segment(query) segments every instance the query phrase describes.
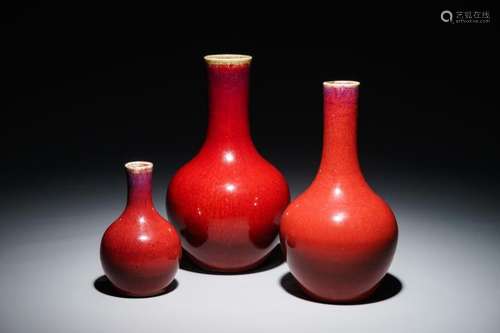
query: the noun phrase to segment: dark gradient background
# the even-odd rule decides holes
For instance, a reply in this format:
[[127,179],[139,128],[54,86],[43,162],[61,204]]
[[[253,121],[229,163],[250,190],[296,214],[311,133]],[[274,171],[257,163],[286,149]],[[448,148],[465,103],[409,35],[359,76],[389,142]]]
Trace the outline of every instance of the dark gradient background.
[[[0,232],[0,328],[1,332],[136,331],[184,331],[287,330],[398,331],[494,332],[499,329],[500,232],[498,126],[498,53],[497,14],[492,8],[467,5],[362,9],[285,7],[277,8],[232,8],[221,4],[183,8],[166,4],[161,8],[139,3],[111,5],[85,3],[80,5],[33,3],[1,8],[2,78]],[[229,276],[208,275],[186,269],[179,271],[177,288],[167,295],[146,299],[123,299],[104,294],[92,284],[102,273],[98,259],[99,237],[122,209],[127,189],[122,164],[132,160],[149,160],[155,163],[155,203],[163,215],[167,181],[202,145],[207,121],[206,76],[203,55],[212,53],[241,53],[253,55],[250,117],[253,137],[258,150],[286,175],[294,196],[303,191],[315,175],[321,152],[322,114],[322,80],[360,80],[359,149],[361,163],[369,184],[391,204],[400,224],[400,242],[391,271],[393,282],[380,300],[353,306],[324,305],[305,300],[297,293],[284,264],[247,275]],[[439,18],[442,10],[490,10],[491,24],[445,24]]]

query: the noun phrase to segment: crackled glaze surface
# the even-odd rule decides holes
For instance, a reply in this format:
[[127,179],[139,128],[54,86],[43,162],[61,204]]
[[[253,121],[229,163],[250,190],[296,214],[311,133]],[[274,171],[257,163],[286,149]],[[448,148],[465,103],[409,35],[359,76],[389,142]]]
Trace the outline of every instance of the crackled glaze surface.
[[250,57],[235,56],[235,62],[230,61],[231,55],[226,55],[218,62],[216,56],[207,57],[209,82],[209,125],[206,139],[199,153],[176,173],[168,187],[167,198],[167,207],[170,218],[180,230],[183,246],[198,265],[206,269],[227,272],[236,272],[251,269],[263,261],[277,243],[280,216],[289,202],[289,190],[285,179],[277,169],[259,155],[251,140],[248,121],[248,84]]
[[283,214],[280,229],[281,241],[290,270],[302,287],[311,297],[328,302],[353,302],[368,296],[387,272],[395,252],[398,231],[395,217],[387,204],[366,183],[360,169],[357,156],[356,129],[358,83],[351,81],[336,81],[324,83],[324,131],[322,160],[316,178],[307,190],[292,202]]
[[160,293],[172,282],[178,269],[181,252],[181,244],[180,239],[174,227],[157,212],[153,205],[151,192],[152,178],[152,164],[147,162],[132,162],[127,164],[128,188],[128,200],[126,208],[119,218],[110,225],[103,236],[101,243],[101,262],[106,275],[113,285],[125,294],[136,296],[148,296]]

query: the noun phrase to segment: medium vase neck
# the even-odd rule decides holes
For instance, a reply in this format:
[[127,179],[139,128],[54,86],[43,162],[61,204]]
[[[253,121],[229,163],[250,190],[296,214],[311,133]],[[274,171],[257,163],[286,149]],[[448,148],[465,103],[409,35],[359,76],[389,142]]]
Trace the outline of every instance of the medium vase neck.
[[248,110],[249,73],[251,57],[240,55],[214,55],[205,57],[208,68],[209,90],[209,122],[206,143],[219,143],[240,141],[247,142],[251,142],[249,126]]
[[333,180],[343,175],[361,176],[357,152],[357,120],[358,90],[359,82],[353,81],[333,81],[324,83],[324,125],[322,158],[318,175],[318,177],[325,177]]
[[137,162],[130,162],[125,165],[127,173],[128,192],[127,209],[134,208],[153,208],[152,195],[152,179],[153,163],[139,161]]

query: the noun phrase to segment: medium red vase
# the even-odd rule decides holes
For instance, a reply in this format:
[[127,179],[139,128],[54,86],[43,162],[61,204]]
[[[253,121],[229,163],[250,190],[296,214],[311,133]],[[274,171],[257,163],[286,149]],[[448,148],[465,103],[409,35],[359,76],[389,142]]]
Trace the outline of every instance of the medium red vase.
[[100,252],[102,265],[106,275],[113,285],[124,294],[134,296],[149,296],[162,293],[173,280],[178,269],[181,252],[181,243],[175,228],[159,214],[153,206],[151,190],[152,186],[152,174],[153,164],[148,162],[130,162],[125,165],[127,171],[128,185],[128,200],[126,208],[119,218],[109,226],[102,238]]
[[350,81],[324,82],[324,140],[322,158],[319,170],[313,182],[307,190],[293,201],[286,209],[281,220],[280,235],[287,262],[291,272],[307,294],[317,300],[336,303],[360,301],[371,294],[388,270],[396,248],[398,229],[394,214],[389,207],[366,183],[359,166],[357,154],[356,123],[357,114],[358,82]]
[[205,57],[208,67],[209,89],[209,123],[207,136],[199,153],[179,170],[172,179],[167,191],[167,207],[169,216],[180,231],[183,247],[197,264],[205,269],[224,272],[238,272],[247,270],[259,265],[277,244],[278,238],[280,216],[289,202],[289,190],[285,179],[280,172],[262,157],[255,148],[250,135],[248,120],[248,92],[249,70],[251,57],[243,55],[213,55]]

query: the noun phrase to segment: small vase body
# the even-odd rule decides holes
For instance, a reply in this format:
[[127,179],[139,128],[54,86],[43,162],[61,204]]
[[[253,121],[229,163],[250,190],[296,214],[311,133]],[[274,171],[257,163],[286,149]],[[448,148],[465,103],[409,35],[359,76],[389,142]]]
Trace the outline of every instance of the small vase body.
[[151,189],[152,181],[152,164],[148,162],[131,162],[126,164],[128,183],[128,200],[126,208],[119,218],[111,224],[103,235],[100,252],[102,265],[106,275],[114,286],[125,295],[136,296],[150,296],[162,293],[173,280],[178,269],[182,251],[180,239],[174,227],[157,212],[153,205]]
[[318,173],[309,188],[289,205],[283,215],[280,227],[281,242],[291,272],[307,294],[317,300],[336,303],[356,302],[369,296],[386,273],[392,260],[396,247],[398,231],[395,217],[389,206],[373,191],[365,181],[358,164],[356,135],[358,83],[354,81],[334,81],[324,83],[324,131],[322,159]]
[[207,136],[199,153],[189,162],[179,169],[170,182],[167,193],[167,206],[169,217],[180,231],[183,247],[194,261],[204,269],[223,272],[240,272],[253,268],[263,261],[278,242],[279,224],[280,216],[289,202],[289,190],[285,179],[279,171],[262,157],[255,148],[250,135],[248,120],[248,88],[250,57],[235,55],[218,55],[205,57],[208,67],[209,89],[209,122]]

